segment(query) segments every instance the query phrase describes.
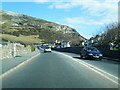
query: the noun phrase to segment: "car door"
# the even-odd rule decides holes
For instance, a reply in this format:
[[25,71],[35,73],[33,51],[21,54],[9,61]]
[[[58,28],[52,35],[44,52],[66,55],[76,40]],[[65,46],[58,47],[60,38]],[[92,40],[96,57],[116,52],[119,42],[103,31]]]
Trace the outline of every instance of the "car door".
[[88,48],[84,47],[81,52],[81,55],[84,56],[86,55],[86,49]]

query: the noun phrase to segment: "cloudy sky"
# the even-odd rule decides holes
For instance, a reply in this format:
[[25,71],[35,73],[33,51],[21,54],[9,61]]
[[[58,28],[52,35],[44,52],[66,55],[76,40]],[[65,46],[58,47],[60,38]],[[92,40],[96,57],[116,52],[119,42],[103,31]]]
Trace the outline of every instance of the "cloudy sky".
[[61,24],[67,25],[75,29],[83,36],[87,38],[89,38],[99,32],[101,32],[104,26],[111,23],[119,21],[118,20],[118,1],[120,0],[2,0],[2,8],[0,9],[4,10],[11,11],[19,13],[28,15],[42,19],[43,19]]

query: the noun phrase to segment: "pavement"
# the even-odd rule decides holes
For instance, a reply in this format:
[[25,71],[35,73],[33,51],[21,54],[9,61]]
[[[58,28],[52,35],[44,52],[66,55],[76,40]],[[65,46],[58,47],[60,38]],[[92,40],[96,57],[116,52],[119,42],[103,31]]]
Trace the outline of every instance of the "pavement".
[[108,60],[120,62],[120,60],[116,58],[104,57],[103,58],[103,59],[107,59]]
[[13,58],[2,59],[2,74],[3,74],[8,71],[9,71],[13,68],[24,62],[29,59],[40,53],[40,52],[37,48],[35,51],[28,54],[17,56]]

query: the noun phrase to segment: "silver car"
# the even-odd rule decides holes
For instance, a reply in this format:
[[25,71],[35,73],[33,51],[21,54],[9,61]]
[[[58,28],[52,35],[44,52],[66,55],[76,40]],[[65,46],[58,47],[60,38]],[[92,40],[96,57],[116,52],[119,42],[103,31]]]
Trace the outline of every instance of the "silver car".
[[45,47],[44,50],[44,52],[51,52],[51,48],[49,47]]

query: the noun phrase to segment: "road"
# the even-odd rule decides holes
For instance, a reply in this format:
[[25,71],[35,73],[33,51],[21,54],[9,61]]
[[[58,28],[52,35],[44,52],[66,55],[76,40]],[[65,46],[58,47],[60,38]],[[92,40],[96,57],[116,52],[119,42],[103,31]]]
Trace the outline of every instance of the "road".
[[[70,53],[68,57],[67,55],[52,51],[52,53],[45,53],[41,52],[41,54],[37,57],[33,59],[33,60],[22,66],[16,70],[4,77],[3,76],[2,82],[3,80],[2,86],[3,84],[3,88],[118,88],[118,84],[115,82],[114,82],[115,80],[112,76],[110,80],[108,77],[109,77],[107,74],[103,75],[97,72],[99,71],[92,69],[81,63],[83,61],[95,66],[105,71],[105,72],[108,71],[108,73],[109,73],[116,77],[117,75],[117,70],[114,71],[115,67],[117,69],[119,68],[117,68],[119,64],[114,63],[116,64],[110,62],[106,63],[106,61],[97,61],[91,62],[88,60],[84,60],[74,57]],[[104,67],[98,64],[101,64],[105,66],[106,67],[111,67],[111,69],[106,68],[108,69],[101,68],[99,67]],[[115,74],[111,74],[113,73],[115,73]],[[77,62],[79,61],[80,63]],[[112,68],[113,65],[113,69]]]

